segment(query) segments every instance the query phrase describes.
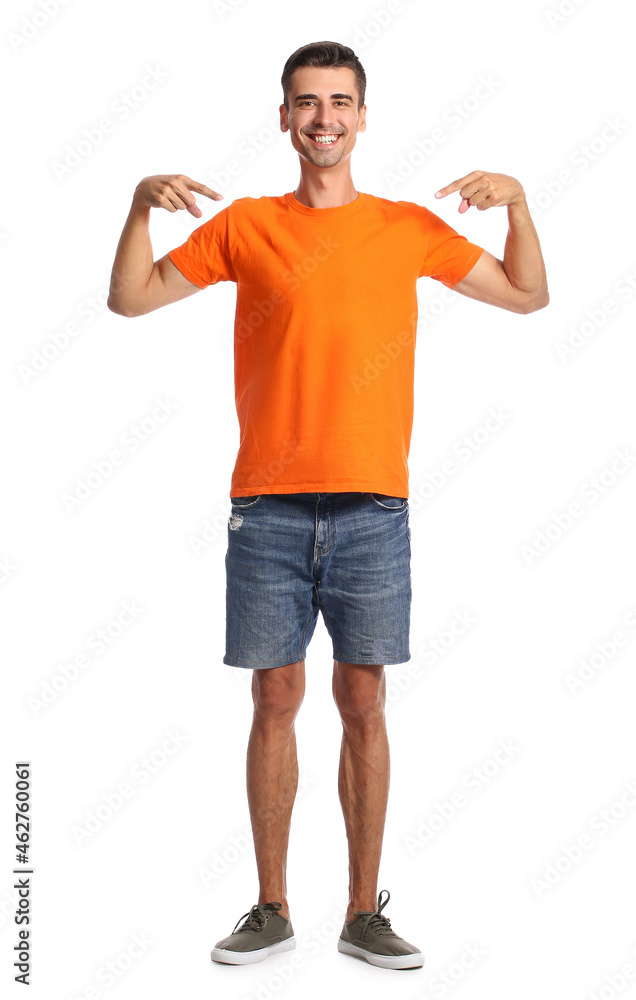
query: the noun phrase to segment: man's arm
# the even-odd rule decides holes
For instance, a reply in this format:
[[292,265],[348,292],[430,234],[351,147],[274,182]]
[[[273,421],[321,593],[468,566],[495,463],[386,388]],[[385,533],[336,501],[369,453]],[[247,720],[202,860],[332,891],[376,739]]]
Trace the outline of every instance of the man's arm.
[[481,211],[496,206],[507,205],[509,227],[502,261],[485,250],[469,273],[454,286],[454,290],[468,297],[518,313],[530,313],[548,305],[549,297],[545,267],[538,236],[531,218],[522,186],[516,179],[506,175],[474,171],[437,192],[437,196],[441,197],[458,190],[463,198],[458,211],[465,212],[472,204]]
[[221,195],[183,175],[158,175],[145,178],[136,188],[131,208],[119,241],[113,266],[107,305],[111,311],[127,317],[139,316],[193,294],[202,289],[183,276],[167,255],[153,263],[153,252],[149,234],[149,219],[151,207],[162,207],[172,212],[185,208],[198,219],[202,215],[191,192],[193,190],[219,200]]

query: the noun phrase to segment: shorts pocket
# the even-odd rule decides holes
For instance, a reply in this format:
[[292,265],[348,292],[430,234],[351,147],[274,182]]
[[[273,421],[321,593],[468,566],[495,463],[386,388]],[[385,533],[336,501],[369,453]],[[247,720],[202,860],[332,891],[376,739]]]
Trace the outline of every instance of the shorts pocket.
[[375,504],[383,509],[402,510],[408,506],[408,498],[376,493],[369,493],[368,495]]
[[230,497],[232,506],[238,509],[242,509],[255,506],[257,504],[262,500],[263,496],[263,494],[259,495]]

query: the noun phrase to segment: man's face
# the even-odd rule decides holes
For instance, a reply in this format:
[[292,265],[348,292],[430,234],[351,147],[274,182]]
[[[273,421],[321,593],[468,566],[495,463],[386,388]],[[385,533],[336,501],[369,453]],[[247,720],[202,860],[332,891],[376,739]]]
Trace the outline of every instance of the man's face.
[[366,104],[358,111],[358,92],[353,70],[349,68],[319,67],[302,67],[294,71],[288,93],[289,112],[284,105],[280,105],[281,129],[290,131],[292,144],[301,156],[315,166],[320,167],[334,166],[350,154],[355,144],[358,131],[363,132],[366,126]]

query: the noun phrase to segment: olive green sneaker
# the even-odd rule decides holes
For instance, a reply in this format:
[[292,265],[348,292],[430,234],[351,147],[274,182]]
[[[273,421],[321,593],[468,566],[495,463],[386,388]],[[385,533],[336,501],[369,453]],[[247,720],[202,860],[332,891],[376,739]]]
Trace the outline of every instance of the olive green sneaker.
[[[232,933],[218,942],[212,950],[211,955],[212,960],[221,963],[242,965],[260,962],[272,954],[294,949],[296,945],[293,928],[290,919],[282,917],[277,911],[283,909],[280,901],[254,905],[248,913],[239,918]],[[238,925],[243,917],[247,918],[237,931]]]
[[[378,897],[378,907],[376,911],[355,911],[355,919],[347,924],[346,918],[338,943],[338,950],[342,953],[359,957],[376,966],[392,969],[402,969],[422,967],[424,963],[424,956],[418,949],[397,935],[391,927],[390,920],[381,912],[390,899],[389,890],[382,890]],[[387,892],[387,898],[381,903],[382,892]]]

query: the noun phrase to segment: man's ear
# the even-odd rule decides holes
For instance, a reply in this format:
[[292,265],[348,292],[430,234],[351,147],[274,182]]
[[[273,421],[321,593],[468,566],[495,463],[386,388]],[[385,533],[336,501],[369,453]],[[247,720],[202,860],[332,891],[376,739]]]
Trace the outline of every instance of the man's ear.
[[280,125],[281,131],[287,130],[288,126],[285,119],[286,119],[287,110],[284,104],[281,104],[279,108],[280,118]]
[[357,131],[362,132],[366,131],[366,113],[367,107],[365,103],[360,109],[359,113]]

